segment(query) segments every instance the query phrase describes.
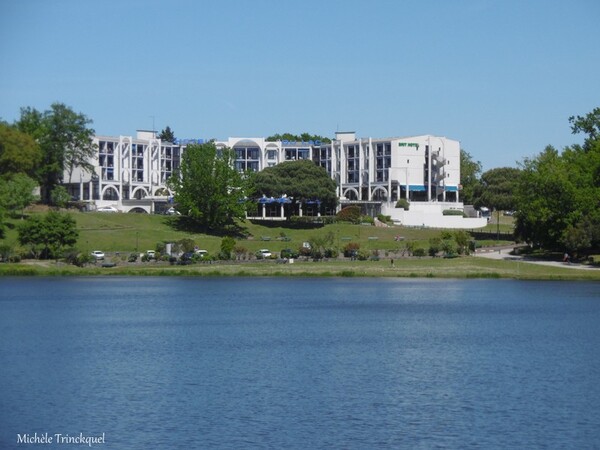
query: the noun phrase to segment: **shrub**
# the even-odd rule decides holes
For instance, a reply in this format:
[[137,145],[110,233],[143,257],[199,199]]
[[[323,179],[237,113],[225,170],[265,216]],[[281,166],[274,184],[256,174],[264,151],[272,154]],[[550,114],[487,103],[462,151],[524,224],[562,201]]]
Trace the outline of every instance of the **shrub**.
[[360,224],[361,223],[368,224],[374,224],[374,220],[373,217],[365,215],[361,215],[359,219]]
[[429,256],[435,257],[441,250],[442,244],[442,239],[438,237],[434,237],[429,239],[429,248],[428,250]]
[[347,206],[339,211],[336,215],[337,219],[341,221],[345,221],[355,223],[359,223],[361,216],[361,212],[360,207],[356,206]]
[[5,244],[0,244],[0,261],[7,262],[9,261],[11,256],[12,256],[13,250],[12,246],[9,244],[3,243]]
[[345,245],[343,249],[343,253],[345,257],[352,257],[357,255],[357,253],[360,248],[360,244],[355,242],[350,242]]
[[461,216],[466,217],[463,211],[461,210],[451,209],[447,209],[442,212],[444,216]]
[[[233,251],[236,256],[236,260],[241,260],[248,252],[247,248],[243,246],[239,245],[235,245],[233,249]],[[195,254],[197,255],[194,256],[198,256],[198,259],[201,259],[200,255]]]
[[281,258],[298,258],[300,255],[300,253],[292,249],[283,249],[280,253]]
[[379,220],[384,223],[388,223],[392,222],[391,216],[387,215],[379,214],[377,216],[378,220]]
[[418,257],[422,257],[426,256],[426,251],[424,248],[418,247],[420,248],[415,248],[412,253],[412,255]]
[[138,258],[138,253],[130,253],[130,255],[128,257],[128,262],[136,262]]
[[63,255],[66,263],[74,265],[78,267],[82,267],[86,265],[86,264],[90,264],[96,261],[94,257],[88,253],[82,252],[76,249],[72,248],[65,251]]
[[231,255],[235,247],[236,243],[235,239],[229,236],[225,236],[221,242],[221,246],[219,255],[219,259],[223,260],[227,260],[231,259]]
[[356,256],[359,261],[365,261],[369,259],[371,255],[368,250],[362,249],[360,251],[359,249]]
[[398,200],[395,206],[397,208],[401,208],[408,211],[409,209],[410,203],[404,198]]
[[334,248],[326,248],[324,251],[324,257],[327,258],[337,258],[339,254],[339,253],[338,249]]

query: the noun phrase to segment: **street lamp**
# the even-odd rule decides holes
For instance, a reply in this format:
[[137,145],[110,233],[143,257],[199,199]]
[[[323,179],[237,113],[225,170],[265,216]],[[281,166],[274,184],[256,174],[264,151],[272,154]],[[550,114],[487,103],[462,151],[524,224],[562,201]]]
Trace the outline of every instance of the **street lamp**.
[[139,232],[137,231],[136,231],[136,245],[135,250],[137,254],[138,251],[139,236]]

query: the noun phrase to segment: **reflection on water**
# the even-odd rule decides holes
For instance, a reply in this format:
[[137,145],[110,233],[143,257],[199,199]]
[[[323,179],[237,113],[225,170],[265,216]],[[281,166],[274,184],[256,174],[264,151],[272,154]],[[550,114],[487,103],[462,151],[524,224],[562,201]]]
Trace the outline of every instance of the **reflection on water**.
[[15,447],[17,433],[63,433],[92,435],[106,433],[106,448],[336,448],[444,447],[519,448],[543,447],[592,448],[600,446],[600,389],[598,385],[600,336],[600,284],[481,280],[267,279],[223,278],[39,278],[31,279],[0,279],[0,421],[0,448]]

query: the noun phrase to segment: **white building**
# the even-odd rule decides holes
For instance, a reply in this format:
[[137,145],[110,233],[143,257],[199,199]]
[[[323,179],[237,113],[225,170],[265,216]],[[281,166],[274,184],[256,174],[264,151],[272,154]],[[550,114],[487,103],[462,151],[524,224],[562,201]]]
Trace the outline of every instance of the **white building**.
[[[325,168],[337,184],[340,204],[361,204],[366,212],[374,215],[381,212],[406,225],[444,226],[444,222],[453,221],[456,228],[457,216],[432,223],[430,219],[442,215],[443,209],[463,209],[460,199],[460,145],[458,141],[430,135],[383,139],[375,138],[356,138],[355,132],[337,132],[336,137],[331,143],[315,142],[268,141],[264,138],[231,138],[214,142],[219,147],[231,147],[236,153],[235,167],[241,171],[258,171],[285,161],[307,159]],[[93,162],[95,169],[91,175],[76,168],[67,186],[71,195],[96,207],[113,206],[122,211],[156,212],[167,208],[172,193],[166,188],[166,181],[179,167],[182,153],[190,142],[202,144],[203,140],[186,140],[175,143],[161,142],[152,131],[141,130],[135,138],[128,136],[95,136],[94,141],[98,146],[98,153]],[[394,207],[400,198],[406,199],[412,204],[409,212]],[[486,225],[470,223],[464,227],[472,228]]]
[[183,146],[170,143],[164,143],[157,139],[154,132],[141,130],[135,138],[130,136],[94,136],[94,142],[98,148],[98,153],[92,162],[95,170],[90,174],[77,167],[68,181],[65,174],[66,186],[72,196],[91,205],[90,209],[105,206],[113,206],[122,211],[153,212],[157,202],[166,204],[170,194],[166,187],[166,180],[179,168],[181,153]]

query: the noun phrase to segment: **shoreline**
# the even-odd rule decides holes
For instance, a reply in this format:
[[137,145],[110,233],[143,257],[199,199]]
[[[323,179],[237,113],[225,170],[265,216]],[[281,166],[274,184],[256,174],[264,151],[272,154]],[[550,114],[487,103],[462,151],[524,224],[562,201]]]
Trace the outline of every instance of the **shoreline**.
[[27,261],[20,263],[12,263],[0,264],[0,277],[61,276],[90,276],[99,277],[110,276],[123,277],[127,276],[216,277],[318,277],[410,278],[463,279],[498,279],[588,281],[600,281],[600,267],[545,261],[537,261],[526,258],[509,256],[501,251],[454,258],[408,257],[391,260],[365,261],[334,260],[324,261],[296,261],[292,264],[274,261],[226,261],[209,264],[200,263],[182,266],[159,262],[118,264],[114,267],[88,266],[82,268],[54,261]]

